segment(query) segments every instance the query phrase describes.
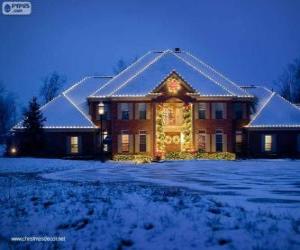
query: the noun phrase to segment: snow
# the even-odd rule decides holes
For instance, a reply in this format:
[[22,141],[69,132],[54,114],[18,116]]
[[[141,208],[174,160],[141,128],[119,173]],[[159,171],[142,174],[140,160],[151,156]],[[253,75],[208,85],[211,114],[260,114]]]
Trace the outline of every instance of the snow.
[[87,99],[87,97],[99,88],[104,85],[107,81],[111,79],[111,77],[100,77],[95,76],[93,77],[87,77],[64,92],[65,95],[70,98],[75,105],[83,112],[88,116],[89,114]]
[[[52,248],[71,249],[187,249],[275,249],[299,249],[300,217],[299,219],[300,203],[299,161],[285,160],[206,161],[176,161],[143,165],[109,162],[103,164],[96,161],[79,161],[48,159],[16,158],[0,158],[0,165],[0,229],[0,249],[6,249],[14,247],[47,249]],[[58,236],[67,237],[65,242],[48,243],[29,242],[13,243],[8,239],[14,236]]]
[[275,92],[274,91],[266,103],[249,124],[249,127],[254,126],[291,126],[300,126],[300,109],[286,100]]
[[166,50],[162,52],[149,52],[137,62],[111,80],[102,88],[92,94],[92,96],[129,95],[147,95],[169,74],[174,70],[179,74],[201,94],[206,95],[227,95],[248,96],[249,94],[241,88],[204,63],[187,53],[183,51],[180,53],[176,53],[171,50]]
[[60,95],[47,104],[41,109],[43,114],[46,119],[44,123],[44,127],[54,127],[73,126],[88,127],[93,128],[94,126],[90,120],[86,117],[77,109],[75,105],[71,103],[69,99],[65,96],[64,95]]

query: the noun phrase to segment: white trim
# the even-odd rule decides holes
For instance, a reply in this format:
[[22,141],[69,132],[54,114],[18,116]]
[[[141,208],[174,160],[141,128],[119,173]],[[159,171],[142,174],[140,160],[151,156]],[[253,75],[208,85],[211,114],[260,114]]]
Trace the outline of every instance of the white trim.
[[108,85],[114,80],[116,79],[125,72],[132,68],[135,65],[147,56],[152,53],[159,53],[157,52],[150,51],[148,52],[133,63],[128,67],[112,78],[112,79],[107,82],[102,86],[92,93],[90,96],[98,96],[94,94],[96,94],[96,93]]

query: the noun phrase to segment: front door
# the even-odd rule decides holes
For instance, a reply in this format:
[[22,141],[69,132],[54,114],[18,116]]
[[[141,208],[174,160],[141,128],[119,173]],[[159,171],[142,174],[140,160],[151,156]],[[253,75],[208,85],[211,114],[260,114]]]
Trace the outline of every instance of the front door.
[[180,152],[181,150],[180,136],[180,132],[166,132],[165,135],[165,150],[167,153],[172,152]]

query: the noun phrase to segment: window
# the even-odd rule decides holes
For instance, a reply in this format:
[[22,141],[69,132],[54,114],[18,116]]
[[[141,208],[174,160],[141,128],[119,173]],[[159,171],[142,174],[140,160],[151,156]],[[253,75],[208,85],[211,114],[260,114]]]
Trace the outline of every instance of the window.
[[205,131],[200,130],[198,134],[198,151],[201,152],[205,152],[206,150],[206,135]]
[[147,136],[146,131],[140,131],[139,140],[139,152],[146,152],[147,150]]
[[206,119],[206,103],[199,103],[198,108],[198,113],[199,119]]
[[79,153],[79,140],[78,136],[72,136],[70,139],[70,151],[72,154],[76,154]]
[[[104,113],[102,118],[104,119],[102,120],[109,120],[110,119],[109,114],[109,104],[105,103],[104,104]],[[100,120],[101,118],[99,114],[97,112],[97,120]]]
[[147,116],[147,107],[146,103],[139,103],[138,106],[139,119],[142,120],[146,120]]
[[129,152],[129,135],[127,131],[122,131],[121,138],[121,148],[122,152]]
[[272,135],[265,135],[264,138],[264,151],[268,152],[272,151]]
[[129,104],[127,103],[121,103],[121,119],[124,120],[129,120]]
[[218,119],[223,119],[224,107],[223,103],[215,103],[215,118]]
[[222,152],[223,150],[223,134],[222,130],[216,130],[216,152]]
[[235,103],[234,106],[234,115],[235,119],[242,119],[243,117],[243,108],[242,103]]
[[242,131],[236,131],[235,141],[236,143],[236,152],[240,153],[242,150]]

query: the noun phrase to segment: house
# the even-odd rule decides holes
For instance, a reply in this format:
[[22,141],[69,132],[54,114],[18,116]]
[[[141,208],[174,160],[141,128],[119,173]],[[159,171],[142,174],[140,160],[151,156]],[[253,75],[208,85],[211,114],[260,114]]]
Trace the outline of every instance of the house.
[[[176,50],[150,51],[126,69],[114,77],[86,77],[65,91],[41,108],[46,120],[44,124],[45,138],[45,155],[53,156],[74,155],[98,155],[103,151],[112,155],[121,154],[148,154],[152,156],[160,156],[170,152],[182,151],[193,152],[232,152],[242,155],[257,157],[265,157],[300,156],[300,109],[286,100],[278,94],[260,86],[240,86],[186,51]],[[14,134],[13,147],[18,148],[22,142],[22,123],[13,128]],[[99,115],[100,108],[103,114]]]

